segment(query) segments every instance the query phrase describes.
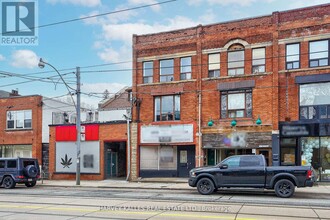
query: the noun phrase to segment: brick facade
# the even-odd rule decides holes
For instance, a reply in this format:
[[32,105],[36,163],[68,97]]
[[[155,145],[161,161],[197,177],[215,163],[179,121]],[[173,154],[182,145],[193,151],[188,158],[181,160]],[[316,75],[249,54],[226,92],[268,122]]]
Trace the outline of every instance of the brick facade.
[[[295,83],[295,77],[301,75],[320,74],[329,73],[330,66],[309,68],[309,42],[311,41],[330,38],[330,4],[280,12],[275,12],[271,15],[247,19],[194,27],[167,32],[133,36],[133,84],[132,89],[134,98],[140,101],[140,105],[133,108],[133,119],[141,125],[159,125],[196,123],[197,129],[203,135],[211,134],[206,138],[199,138],[197,132],[193,143],[196,147],[196,164],[205,163],[206,151],[202,149],[211,136],[230,134],[235,131],[248,133],[248,141],[256,144],[255,149],[266,144],[262,141],[267,139],[266,146],[277,148],[274,153],[278,155],[278,146],[279,121],[294,121],[299,119],[299,85]],[[252,80],[255,84],[252,90],[252,117],[236,118],[237,124],[235,128],[231,127],[232,118],[221,118],[221,107],[219,84],[240,82],[245,80]],[[180,121],[155,122],[154,113],[154,96],[174,95],[179,94],[181,103],[180,107],[181,117]],[[228,76],[228,52],[232,46],[237,44],[244,46],[244,75]],[[290,43],[300,43],[300,68],[293,70],[286,70],[286,45]],[[252,52],[253,48],[265,48],[265,71],[256,74],[252,73]],[[164,59],[174,59],[173,81],[160,83],[160,62]],[[208,78],[208,55],[213,53],[220,53],[220,78]],[[180,80],[180,58],[191,56],[191,80]],[[143,64],[142,63],[150,60],[153,64],[153,83],[143,84]],[[262,125],[255,125],[259,116],[262,121]],[[210,128],[208,124],[211,119],[215,124]],[[138,164],[134,173],[140,173]],[[261,140],[256,140],[259,132]],[[136,161],[139,162],[139,155],[136,155]],[[198,102],[201,95],[201,103]]]
[[[41,166],[42,164],[42,97],[37,95],[33,96],[14,96],[6,98],[0,98],[0,146],[6,146],[10,147],[14,145],[32,145],[32,157],[37,158]],[[20,111],[22,110],[32,110],[32,128],[20,129],[7,129],[7,115],[8,111]]]

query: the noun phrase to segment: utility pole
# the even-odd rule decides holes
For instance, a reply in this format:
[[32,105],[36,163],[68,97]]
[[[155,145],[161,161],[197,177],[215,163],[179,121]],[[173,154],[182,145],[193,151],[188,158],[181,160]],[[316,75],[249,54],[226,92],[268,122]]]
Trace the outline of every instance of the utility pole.
[[76,141],[77,147],[77,155],[76,174],[76,185],[80,185],[80,156],[81,138],[81,118],[80,114],[81,110],[80,101],[80,67],[76,67],[77,86],[76,94],[77,96],[77,100],[76,113],[77,117],[76,121],[77,139],[77,143]]

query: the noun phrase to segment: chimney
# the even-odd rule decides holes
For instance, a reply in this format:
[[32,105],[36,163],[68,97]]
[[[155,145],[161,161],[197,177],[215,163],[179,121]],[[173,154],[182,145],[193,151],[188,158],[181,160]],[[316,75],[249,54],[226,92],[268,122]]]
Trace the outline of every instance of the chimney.
[[18,89],[14,90],[13,89],[9,95],[10,96],[19,96],[18,91]]

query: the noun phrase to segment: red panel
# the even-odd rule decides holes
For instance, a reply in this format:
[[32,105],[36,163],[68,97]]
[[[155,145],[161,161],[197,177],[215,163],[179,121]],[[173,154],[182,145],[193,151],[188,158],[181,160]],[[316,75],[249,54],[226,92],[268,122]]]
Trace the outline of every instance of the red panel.
[[76,141],[77,134],[76,130],[76,126],[75,125],[71,125],[69,126],[57,126],[56,129],[56,141]]
[[99,125],[85,125],[85,140],[88,141],[95,141],[99,140]]

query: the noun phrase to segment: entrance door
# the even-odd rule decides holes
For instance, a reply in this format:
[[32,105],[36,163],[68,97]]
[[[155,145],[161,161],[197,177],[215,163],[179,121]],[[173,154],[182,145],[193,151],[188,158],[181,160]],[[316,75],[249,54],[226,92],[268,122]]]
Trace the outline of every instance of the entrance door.
[[271,166],[272,164],[272,158],[271,149],[257,149],[256,154],[260,154],[264,155],[266,162],[266,166]]
[[118,171],[117,166],[117,152],[115,152],[107,151],[107,178],[116,177],[117,177],[118,174],[117,169]]
[[194,168],[195,168],[195,147],[193,146],[179,146],[177,147],[178,155],[178,166],[177,168],[179,177],[188,177],[189,175],[189,171]]

